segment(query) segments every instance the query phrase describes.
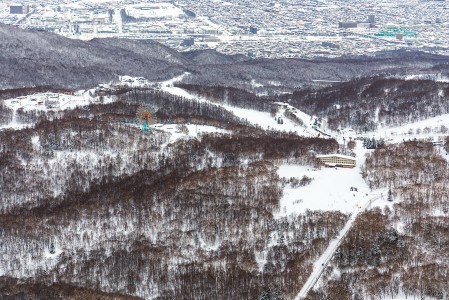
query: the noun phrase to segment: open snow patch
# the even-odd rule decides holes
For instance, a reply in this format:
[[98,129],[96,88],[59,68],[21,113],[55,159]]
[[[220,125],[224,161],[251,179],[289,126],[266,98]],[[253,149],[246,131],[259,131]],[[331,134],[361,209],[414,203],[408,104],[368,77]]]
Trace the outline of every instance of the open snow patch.
[[348,169],[340,168],[331,168],[313,169],[315,168],[296,165],[281,165],[278,170],[279,176],[287,179],[296,178],[300,180],[305,176],[312,179],[309,185],[293,187],[288,183],[285,185],[283,195],[280,202],[280,211],[275,217],[280,217],[287,216],[291,214],[297,215],[303,213],[307,210],[340,211],[344,213],[350,213],[362,208],[364,203],[367,201],[370,192],[369,188],[361,176],[359,168]]

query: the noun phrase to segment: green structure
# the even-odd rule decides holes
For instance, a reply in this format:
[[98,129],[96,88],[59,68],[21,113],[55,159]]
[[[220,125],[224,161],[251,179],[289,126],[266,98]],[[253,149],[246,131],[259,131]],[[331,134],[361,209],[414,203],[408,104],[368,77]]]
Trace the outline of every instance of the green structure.
[[416,38],[418,34],[414,31],[410,29],[405,27],[391,26],[385,26],[380,29],[378,33],[374,34],[375,36],[382,37],[395,37],[398,35],[402,35],[403,37],[410,38]]

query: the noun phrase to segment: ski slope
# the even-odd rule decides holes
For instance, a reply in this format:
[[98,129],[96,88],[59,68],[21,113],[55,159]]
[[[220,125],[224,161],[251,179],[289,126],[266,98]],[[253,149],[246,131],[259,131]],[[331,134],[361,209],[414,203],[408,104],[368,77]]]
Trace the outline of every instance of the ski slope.
[[[266,130],[274,130],[295,133],[302,136],[315,137],[321,134],[314,129],[313,130],[311,123],[312,117],[287,104],[281,103],[277,103],[279,107],[278,113],[272,117],[270,113],[217,103],[204,97],[199,97],[185,90],[175,86],[174,84],[183,80],[187,76],[191,73],[187,72],[183,74],[166,81],[160,82],[161,90],[167,93],[194,101],[205,102],[221,107],[231,112],[238,117],[247,121],[251,124],[258,126]],[[295,110],[297,114],[305,124],[310,124],[303,126],[299,125],[285,117],[283,114],[288,109]],[[280,116],[283,120],[283,124],[279,124],[277,120]]]
[[[277,218],[290,215],[298,215],[303,213],[307,210],[339,211],[351,215],[346,224],[336,237],[330,242],[328,247],[314,263],[313,270],[308,279],[295,299],[299,300],[305,298],[310,290],[314,287],[344,238],[351,228],[359,213],[367,209],[377,205],[383,206],[390,204],[381,195],[387,191],[379,190],[371,191],[360,173],[360,166],[364,164],[366,154],[370,151],[363,148],[360,141],[358,141],[355,150],[357,167],[351,169],[337,168],[326,168],[316,169],[309,167],[293,165],[283,165],[279,167],[278,173],[280,177],[290,178],[293,177],[300,179],[305,175],[313,180],[309,185],[303,187],[293,188],[289,185],[286,185],[280,203],[280,212],[274,216]],[[350,191],[353,187],[357,188],[357,191]]]
[[[316,169],[309,167],[294,165],[281,165],[278,172],[280,177],[290,178],[293,177],[300,179],[305,175],[313,180],[308,186],[292,188],[288,183],[284,188],[283,196],[280,202],[280,212],[275,217],[282,217],[291,214],[297,215],[304,213],[308,210],[338,211],[345,213],[350,213],[357,209],[362,207],[366,200],[370,191],[362,177],[359,173],[360,171],[358,167],[353,169],[333,168],[326,168]],[[351,191],[352,186],[358,189],[356,191]]]
[[178,124],[157,124],[153,125],[149,125],[152,130],[159,130],[170,134],[170,138],[169,143],[173,143],[174,142],[181,139],[188,139],[195,138],[200,139],[202,134],[213,133],[219,133],[223,134],[230,133],[230,131],[212,126],[206,125],[194,125],[190,124],[185,126],[185,130],[184,132]]
[[443,137],[447,136],[449,133],[449,114],[446,114],[415,122],[400,126],[390,127],[382,127],[376,132],[372,134],[376,137],[380,138],[384,138],[392,142],[402,142],[403,140],[414,139],[429,139],[436,140]]

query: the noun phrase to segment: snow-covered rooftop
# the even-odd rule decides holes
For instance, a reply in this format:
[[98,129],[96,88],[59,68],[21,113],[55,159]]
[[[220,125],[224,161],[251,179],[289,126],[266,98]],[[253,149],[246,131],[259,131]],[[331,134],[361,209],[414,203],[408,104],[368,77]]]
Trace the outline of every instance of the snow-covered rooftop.
[[344,155],[338,154],[330,154],[326,155],[318,155],[315,157],[320,158],[327,158],[336,157],[345,159],[356,160],[356,158],[351,156]]

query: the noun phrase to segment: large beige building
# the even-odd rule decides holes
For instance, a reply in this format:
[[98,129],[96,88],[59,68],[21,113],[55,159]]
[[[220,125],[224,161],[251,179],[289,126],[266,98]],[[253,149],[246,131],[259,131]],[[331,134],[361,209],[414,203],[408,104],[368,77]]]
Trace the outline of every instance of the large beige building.
[[353,157],[344,155],[336,154],[331,154],[329,155],[317,155],[316,157],[323,163],[327,166],[330,167],[339,167],[352,168],[356,166],[356,159]]

